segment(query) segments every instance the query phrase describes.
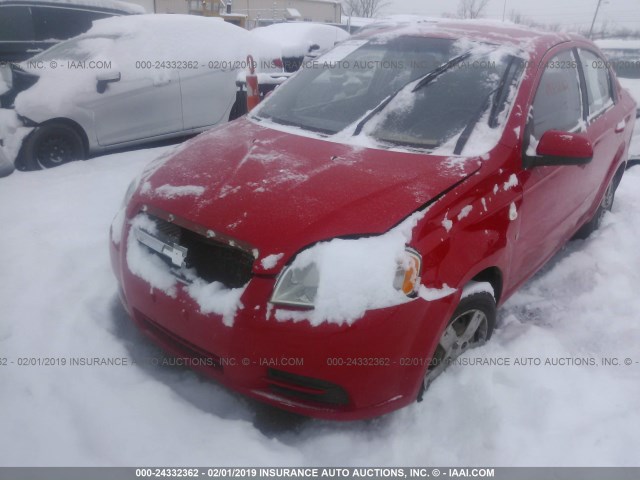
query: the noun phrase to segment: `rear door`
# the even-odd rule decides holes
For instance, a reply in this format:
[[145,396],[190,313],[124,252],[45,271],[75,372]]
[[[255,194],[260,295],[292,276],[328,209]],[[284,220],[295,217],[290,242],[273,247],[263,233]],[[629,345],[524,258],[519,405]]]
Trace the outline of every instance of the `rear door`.
[[132,70],[121,72],[121,81],[110,83],[103,94],[96,93],[86,105],[94,114],[98,143],[104,146],[152,138],[182,131],[183,124],[179,77],[176,70]]
[[201,65],[196,69],[179,70],[183,112],[185,129],[191,129],[215,125],[222,122],[226,122],[229,118],[229,113],[236,99],[236,78],[238,71],[230,68],[212,68],[208,65]]
[[578,49],[578,53],[586,87],[586,103],[588,103],[587,129],[586,133],[594,148],[594,160],[586,167],[589,195],[585,202],[593,209],[600,201],[606,187],[605,182],[615,160],[621,157],[624,153],[628,129],[633,123],[632,112],[624,112],[625,107],[618,102],[611,72],[606,61],[593,51],[585,49]]

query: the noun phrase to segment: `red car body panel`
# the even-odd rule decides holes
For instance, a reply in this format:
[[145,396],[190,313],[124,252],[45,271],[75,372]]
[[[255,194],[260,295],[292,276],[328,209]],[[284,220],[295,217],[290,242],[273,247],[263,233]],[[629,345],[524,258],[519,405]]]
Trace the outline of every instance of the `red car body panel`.
[[[243,118],[199,136],[181,152],[181,162],[170,162],[148,179],[149,185],[137,200],[142,203],[152,202],[155,207],[165,211],[180,211],[187,220],[258,248],[261,254],[284,253],[287,258],[304,246],[335,237],[383,233],[441,193],[480,169],[481,160],[471,158],[455,168],[443,167],[446,157],[427,163],[421,155],[395,152],[393,162],[389,162],[389,153],[382,150],[364,149],[308,137],[301,141],[291,141],[292,134],[275,131]],[[194,204],[192,198],[163,199],[152,193],[161,185],[183,185],[202,186],[207,189],[207,198]],[[264,273],[258,262],[254,267],[257,273]],[[420,183],[420,178],[429,178],[430,182]],[[271,271],[278,272],[281,265],[276,265]],[[285,204],[287,208],[273,208]],[[286,225],[286,229],[272,227]]]
[[[616,104],[591,122],[584,134],[594,147],[594,159],[587,165],[523,168],[522,158],[527,115],[543,70],[538,67],[565,48],[583,48],[599,52],[591,43],[578,37],[538,34],[526,30],[451,23],[447,33],[526,47],[530,58],[500,141],[484,158],[470,158],[450,169],[446,158],[349,146],[344,144],[273,129],[245,118],[203,134],[186,144],[175,156],[154,170],[127,205],[127,219],[133,218],[143,207],[175,216],[174,221],[202,233],[208,229],[233,239],[247,250],[258,249],[258,259],[277,252],[285,255],[271,268],[254,261],[252,278],[242,296],[243,308],[237,312],[233,327],[224,326],[219,316],[201,314],[195,301],[179,288],[176,299],[152,288],[128,269],[125,253],[129,231],[126,227],[119,242],[111,244],[112,265],[120,284],[122,301],[138,326],[170,353],[179,356],[201,355],[214,357],[224,366],[193,366],[234,390],[268,403],[310,416],[343,420],[373,417],[407,405],[418,397],[427,365],[467,283],[480,275],[490,275],[500,305],[594,215],[609,183],[623,171],[635,120],[635,102],[615,81]],[[428,203],[431,207],[413,231],[410,246],[423,254],[422,284],[430,287],[453,286],[457,293],[435,301],[416,300],[391,308],[372,310],[351,326],[275,320],[270,302],[278,273],[296,254],[317,242],[337,237],[382,234]],[[338,385],[349,395],[347,404],[327,405],[277,393],[282,380],[270,377],[270,367]],[[155,189],[166,184],[206,186],[207,193],[201,197],[163,198],[153,194]],[[377,365],[331,366],[331,358],[356,358],[381,359]],[[443,219],[454,219],[454,228],[449,231],[443,226]],[[303,365],[273,360],[304,358]],[[466,207],[473,206],[470,214],[457,220],[458,214]],[[427,28],[425,35],[436,35]]]

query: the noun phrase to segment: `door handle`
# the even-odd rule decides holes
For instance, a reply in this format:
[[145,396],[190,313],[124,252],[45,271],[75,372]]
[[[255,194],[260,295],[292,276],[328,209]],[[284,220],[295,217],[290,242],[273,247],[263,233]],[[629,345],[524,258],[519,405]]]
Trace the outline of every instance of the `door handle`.
[[623,120],[619,123],[618,123],[615,129],[615,133],[622,133],[625,131],[626,125],[627,125],[626,120]]

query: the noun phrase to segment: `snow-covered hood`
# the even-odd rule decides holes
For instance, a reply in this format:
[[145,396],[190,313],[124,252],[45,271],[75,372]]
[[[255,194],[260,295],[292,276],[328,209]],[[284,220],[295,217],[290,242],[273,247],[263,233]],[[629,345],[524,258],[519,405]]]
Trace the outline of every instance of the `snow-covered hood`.
[[477,171],[481,163],[479,159],[453,160],[446,157],[357,147],[265,128],[246,119],[242,119],[203,134],[186,144],[173,156],[150,165],[143,177],[134,203],[148,205],[251,245],[263,252],[283,252],[288,256],[311,244],[336,237],[383,233],[440,194]]

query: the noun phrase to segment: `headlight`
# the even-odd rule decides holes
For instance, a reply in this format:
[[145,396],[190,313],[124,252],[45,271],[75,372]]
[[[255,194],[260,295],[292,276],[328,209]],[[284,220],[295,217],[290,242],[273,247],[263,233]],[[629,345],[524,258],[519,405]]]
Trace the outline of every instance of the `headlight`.
[[287,266],[278,279],[270,302],[287,305],[313,308],[316,297],[319,283],[319,270],[314,262],[302,268],[299,268],[294,264]]
[[406,295],[412,297],[416,296],[420,285],[421,262],[422,260],[420,254],[415,250],[409,247],[405,249],[406,257],[398,266],[394,280],[394,288],[402,292]]
[[[321,271],[315,262],[307,263],[303,266],[297,265],[298,261],[294,261],[282,271],[276,283],[271,302],[276,304],[310,308],[315,306],[320,281]],[[404,257],[399,262],[393,278],[389,274],[387,286],[391,286],[391,281],[395,289],[410,298],[416,297],[420,284],[421,264],[422,260],[420,254],[410,247],[406,247]],[[353,289],[355,294],[358,289]]]

